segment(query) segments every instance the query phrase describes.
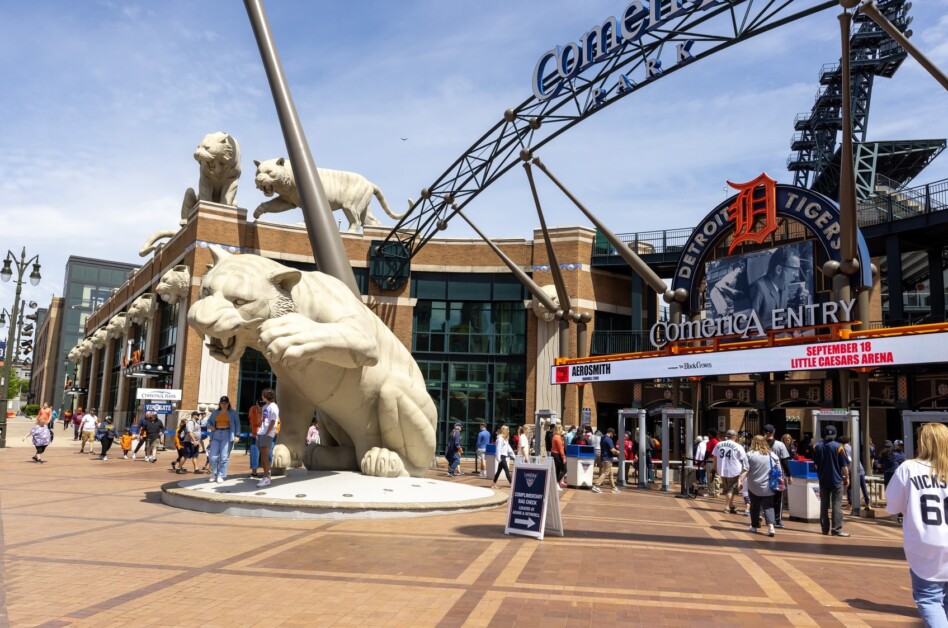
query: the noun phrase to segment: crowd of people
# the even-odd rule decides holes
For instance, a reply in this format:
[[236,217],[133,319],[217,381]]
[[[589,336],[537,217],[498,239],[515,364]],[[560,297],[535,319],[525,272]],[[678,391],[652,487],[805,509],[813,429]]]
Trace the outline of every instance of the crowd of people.
[[[722,439],[715,429],[696,440],[692,453],[697,473],[697,484],[712,501],[723,496],[725,514],[738,514],[737,495],[743,496],[743,515],[749,518],[748,532],[758,534],[763,524],[771,538],[783,527],[784,493],[793,482],[790,460],[812,460],[818,476],[821,533],[844,538],[842,502],[845,494],[852,503],[854,491],[861,489],[864,503],[871,508],[865,470],[848,439],[831,424],[824,426],[819,442],[808,438],[798,444],[789,434],[777,440],[774,425],[765,425],[761,434],[750,435],[727,429]],[[886,441],[878,453],[869,441],[873,470],[883,474],[887,511],[901,522],[913,594],[923,620],[930,626],[948,626],[948,426],[928,422],[918,432],[918,457],[906,462],[902,440]],[[226,480],[230,455],[240,436],[240,420],[227,395],[220,398],[218,407],[207,416],[198,410],[181,419],[173,436],[178,456],[170,465],[179,474],[187,473],[185,466],[189,462],[193,473],[210,473],[210,482],[220,483]],[[62,414],[63,430],[72,426],[82,454],[100,442],[99,459],[106,461],[115,441],[119,441],[124,459],[135,458],[144,445],[146,461],[154,463],[165,427],[153,412],[147,412],[131,427],[118,436],[110,415],[100,419],[95,408]],[[620,456],[615,430],[595,431],[589,426],[564,428],[559,422],[547,428],[542,447],[552,460],[559,491],[566,487],[566,446],[573,444],[594,446],[599,473],[590,490],[601,494],[604,485],[618,493],[614,463]],[[529,429],[524,424],[512,436],[508,426],[500,426],[492,433],[481,423],[475,446],[475,474],[487,478],[487,447],[493,440],[496,467],[491,486],[496,489],[501,472],[511,482],[511,465],[517,459],[529,461],[532,451]],[[250,412],[250,466],[260,488],[269,486],[272,449],[279,433],[280,419],[273,389],[266,389]],[[44,402],[28,435],[35,448],[34,463],[45,463],[43,455],[53,439],[56,413]],[[450,477],[460,476],[463,424],[457,423],[449,436],[445,453]],[[649,483],[654,479],[652,454],[662,446],[651,434],[646,434],[644,444]],[[623,459],[636,462],[639,450],[631,432],[625,432]],[[306,445],[319,444],[318,422],[315,418],[306,438]],[[205,465],[198,469],[199,454],[206,453]]]
[[[79,454],[96,454],[99,460],[108,461],[111,448],[117,440],[121,446],[123,459],[136,459],[143,448],[145,462],[156,463],[159,451],[164,450],[163,435],[172,435],[177,456],[170,464],[176,474],[188,474],[186,466],[190,465],[192,473],[207,473],[211,483],[223,483],[227,477],[230,457],[235,445],[240,439],[240,422],[238,413],[231,405],[229,397],[225,395],[220,398],[217,408],[209,412],[197,410],[180,419],[177,426],[166,425],[155,412],[146,411],[131,425],[119,434],[110,415],[100,417],[96,408],[66,410],[61,414],[62,431],[73,430],[73,440],[79,443]],[[251,477],[259,479],[258,487],[270,486],[271,479],[272,448],[280,430],[279,412],[273,389],[262,390],[260,398],[250,410],[250,441],[247,452],[251,459]],[[43,455],[55,436],[54,426],[60,415],[44,402],[38,413],[34,424],[24,439],[30,438],[35,448],[34,462],[45,463]],[[306,443],[319,442],[318,424],[314,418]],[[203,466],[198,466],[202,453],[205,457]],[[93,450],[96,443],[100,445],[98,453]],[[262,477],[257,472],[262,467]]]

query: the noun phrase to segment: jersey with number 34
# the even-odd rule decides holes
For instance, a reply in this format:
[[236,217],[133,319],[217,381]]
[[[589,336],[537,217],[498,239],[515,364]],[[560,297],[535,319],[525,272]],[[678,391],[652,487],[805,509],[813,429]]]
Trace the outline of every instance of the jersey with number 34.
[[908,460],[900,466],[886,489],[887,511],[892,514],[902,513],[904,517],[903,526],[904,550],[911,569],[922,579],[934,581],[948,581],[948,483],[933,478],[929,464],[916,460]]
[[718,442],[713,451],[713,455],[717,462],[717,471],[720,476],[725,477],[738,477],[747,467],[747,462],[745,450],[739,443],[728,440]]

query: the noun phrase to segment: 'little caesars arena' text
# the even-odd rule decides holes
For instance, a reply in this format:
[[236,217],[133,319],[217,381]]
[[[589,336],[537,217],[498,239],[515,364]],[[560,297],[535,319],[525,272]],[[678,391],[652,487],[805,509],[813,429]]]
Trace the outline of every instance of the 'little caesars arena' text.
[[582,364],[572,366],[570,371],[571,381],[596,381],[601,376],[611,374],[611,364]]

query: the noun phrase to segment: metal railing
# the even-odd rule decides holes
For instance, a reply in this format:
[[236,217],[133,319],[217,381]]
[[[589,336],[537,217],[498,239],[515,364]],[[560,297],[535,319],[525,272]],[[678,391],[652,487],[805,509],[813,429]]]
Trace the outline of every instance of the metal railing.
[[[640,255],[675,253],[680,253],[694,229],[688,228],[621,234],[617,234],[618,238]],[[593,255],[616,255],[617,253],[610,243],[597,233],[593,251]]]
[[898,190],[877,185],[874,196],[858,204],[858,222],[861,227],[890,222],[948,209],[948,178],[921,186]]

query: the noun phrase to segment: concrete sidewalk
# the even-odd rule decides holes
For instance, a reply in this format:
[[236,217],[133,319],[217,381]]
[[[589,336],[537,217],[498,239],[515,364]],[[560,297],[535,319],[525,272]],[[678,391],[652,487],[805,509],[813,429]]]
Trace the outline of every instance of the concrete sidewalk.
[[[561,494],[566,537],[548,536],[544,541],[503,535],[506,508],[463,514],[396,520],[293,521],[227,517],[175,509],[160,503],[159,486],[183,478],[170,470],[173,453],[160,454],[157,463],[117,459],[104,462],[76,454],[74,441],[56,438],[69,445],[50,449],[44,466],[30,462],[31,450],[19,447],[0,450],[0,513],[2,556],[0,626],[338,626],[571,626],[644,625],[848,626],[918,624],[899,528],[892,520],[847,520],[848,539],[821,536],[818,526],[791,522],[773,539],[747,533],[747,517],[723,514],[722,500],[681,500],[668,493],[631,489],[617,494],[567,490]],[[232,459],[231,474],[248,473],[247,457],[240,453]],[[455,482],[487,487],[491,480],[466,474]],[[431,478],[446,479],[443,471],[431,471]]]

